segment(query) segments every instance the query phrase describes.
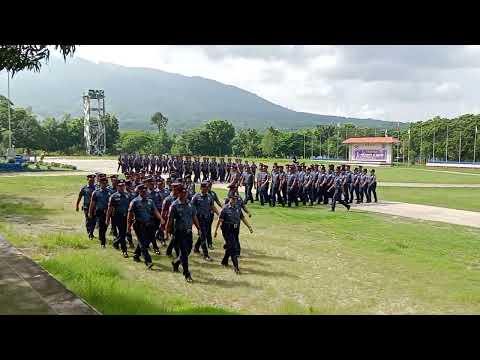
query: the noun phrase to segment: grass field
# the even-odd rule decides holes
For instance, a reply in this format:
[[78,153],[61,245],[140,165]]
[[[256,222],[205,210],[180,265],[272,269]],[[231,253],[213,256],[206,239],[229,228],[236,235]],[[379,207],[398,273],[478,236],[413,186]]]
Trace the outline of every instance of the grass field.
[[480,211],[480,189],[476,188],[423,188],[389,187],[379,187],[377,190],[378,199],[404,202],[418,204],[429,205],[449,208],[474,211]]
[[84,177],[69,176],[62,178],[28,177],[22,178],[0,178],[0,231],[5,237],[38,262],[66,285],[105,314],[294,314],[449,313],[480,313],[480,230],[440,223],[413,221],[401,218],[355,211],[347,212],[342,207],[335,213],[329,213],[325,207],[270,208],[252,204],[254,235],[241,231],[242,255],[240,263],[243,274],[237,277],[232,270],[220,267],[222,238],[215,239],[214,263],[206,263],[196,255],[190,256],[193,284],[185,284],[181,275],[172,273],[166,256],[154,256],[156,271],[146,271],[144,265],[123,258],[113,248],[101,249],[97,241],[88,241],[83,231],[83,214],[74,212],[74,202]]

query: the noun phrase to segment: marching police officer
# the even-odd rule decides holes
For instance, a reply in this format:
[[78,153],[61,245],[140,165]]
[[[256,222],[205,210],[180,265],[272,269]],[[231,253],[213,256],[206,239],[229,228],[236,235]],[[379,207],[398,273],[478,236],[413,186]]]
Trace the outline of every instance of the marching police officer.
[[277,164],[275,163],[272,170],[271,177],[270,199],[270,205],[275,208],[277,199],[283,205],[281,206],[285,206],[284,201],[280,193],[280,185],[281,179],[280,174],[278,170]]
[[368,179],[368,196],[370,203],[372,198],[371,196],[373,192],[374,197],[374,201],[377,202],[377,198],[376,189],[377,183],[376,179],[375,170],[373,169],[372,168],[370,172],[370,176]]
[[208,253],[207,242],[207,233],[210,232],[211,234],[211,228],[210,221],[211,211],[219,215],[219,213],[215,206],[213,196],[208,193],[208,182],[204,181],[201,185],[201,192],[194,195],[191,202],[192,206],[195,208],[201,231],[198,239],[194,247],[194,252],[199,253],[200,246],[202,249],[203,255],[206,260],[211,261],[211,259]]
[[100,183],[100,188],[96,189],[92,194],[91,200],[89,206],[89,216],[93,221],[93,226],[98,223],[99,229],[99,238],[102,248],[106,248],[106,230],[107,232],[106,215],[110,193],[108,189],[107,190],[108,180],[106,176],[102,176],[99,181]]
[[[214,213],[212,210],[210,213],[210,217],[207,229],[207,233],[206,235],[208,248],[211,250],[215,249],[213,248],[213,242],[211,230],[214,219]],[[218,205],[222,209],[222,205],[215,191],[212,190],[212,182],[210,179],[208,182],[208,192],[212,197],[216,205]]]
[[79,205],[82,198],[83,198],[83,202],[82,209],[84,211],[86,228],[89,239],[93,239],[94,237],[93,232],[94,234],[95,223],[92,218],[89,217],[89,208],[91,197],[93,193],[97,188],[95,184],[95,175],[90,173],[87,177],[88,184],[82,187],[80,190],[76,204],[76,211],[79,212]]
[[235,205],[238,197],[234,194],[229,194],[229,201],[221,210],[215,231],[214,237],[217,238],[218,229],[221,225],[222,234],[225,241],[224,249],[225,247],[225,253],[221,263],[224,267],[228,266],[228,261],[231,257],[234,268],[235,274],[240,274],[240,271],[238,261],[238,257],[240,254],[240,248],[239,235],[240,221],[243,221],[251,233],[253,233],[253,229],[245,218],[240,208]]
[[345,206],[349,211],[350,209],[350,205],[343,200],[342,197],[344,181],[343,177],[341,175],[341,167],[337,167],[336,176],[335,176],[329,192],[333,191],[331,210],[333,213],[335,210],[336,202],[338,202]]
[[254,182],[254,178],[250,167],[248,166],[245,171],[242,177],[240,186],[244,186],[245,188],[245,201],[247,204],[250,199],[251,203],[255,202],[254,201],[252,191],[253,186]]
[[125,190],[126,185],[124,180],[119,180],[117,184],[117,192],[116,192],[110,196],[106,220],[106,226],[108,226],[111,220],[112,226],[115,226],[118,230],[117,236],[112,245],[117,249],[121,248],[124,258],[128,258],[126,242],[127,222],[127,217],[130,200],[130,196]]
[[148,269],[150,269],[154,266],[148,249],[150,244],[154,238],[156,229],[155,228],[154,218],[161,219],[160,214],[156,208],[154,202],[147,195],[147,189],[143,184],[137,186],[136,190],[139,195],[134,199],[130,203],[128,211],[127,224],[127,233],[131,233],[132,224],[138,240],[138,243],[133,256],[134,261],[139,262],[141,254]]
[[287,186],[287,201],[288,207],[291,207],[292,202],[294,202],[296,207],[297,205],[298,207],[298,180],[297,175],[295,172],[295,168],[293,165],[289,166],[289,171],[290,171],[286,178]]
[[188,282],[193,282],[188,266],[188,257],[191,251],[193,243],[192,229],[192,225],[195,225],[201,237],[201,229],[196,214],[196,210],[187,200],[187,190],[183,187],[179,189],[179,195],[178,199],[174,201],[170,207],[167,228],[167,239],[171,234],[174,236],[180,252],[179,256],[172,262],[173,270],[174,272],[178,272],[180,264],[182,265],[184,278]]

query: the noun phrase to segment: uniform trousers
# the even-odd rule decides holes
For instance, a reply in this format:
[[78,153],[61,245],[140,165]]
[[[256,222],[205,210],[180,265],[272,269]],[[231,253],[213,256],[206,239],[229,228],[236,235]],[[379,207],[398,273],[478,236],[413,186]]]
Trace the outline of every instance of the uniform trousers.
[[336,202],[338,202],[348,208],[349,205],[342,199],[342,189],[336,189],[333,195],[332,200],[332,211],[334,211],[335,210]]
[[250,199],[251,203],[255,202],[254,201],[252,192],[253,184],[254,183],[250,184],[245,184],[245,201],[247,204]]
[[134,230],[138,240],[138,243],[134,253],[134,256],[138,258],[142,255],[146,264],[153,262],[149,253],[149,247],[150,243],[154,237],[155,233],[155,227],[153,221],[149,223],[143,223],[137,221],[133,224]]
[[126,242],[127,220],[127,214],[123,214],[117,213],[112,218],[112,227],[115,226],[117,230],[117,235],[114,241],[113,242],[114,246],[120,246],[121,250],[124,252],[128,251],[127,250]]
[[88,235],[93,237],[93,235],[95,227],[95,217],[94,217],[90,219],[88,215],[88,207],[84,207],[83,209],[85,216],[85,224],[87,232]]
[[184,277],[190,276],[188,265],[188,257],[191,252],[193,243],[192,230],[188,229],[183,231],[175,231],[174,234],[175,240],[178,245],[179,250],[179,254],[174,262],[177,266],[181,263],[183,270]]
[[376,202],[377,202],[376,185],[376,183],[369,185],[368,187],[368,198],[370,202],[372,198],[372,192],[373,194],[375,203]]
[[108,228],[106,224],[106,210],[97,209],[95,213],[94,226],[98,223],[99,233],[99,239],[101,243],[101,245],[105,245],[106,243],[106,236],[107,228]]
[[222,234],[224,238],[225,242],[224,248],[225,252],[222,262],[223,265],[228,265],[229,258],[231,258],[235,268],[238,268],[238,257],[240,254],[240,245],[239,241],[238,232],[239,225],[233,224],[223,223],[221,226]]
[[288,207],[291,207],[292,202],[294,202],[296,207],[297,205],[298,207],[298,192],[296,187],[290,187],[292,188],[287,188],[287,199]]
[[207,238],[207,234],[209,223],[210,216],[198,216],[198,219],[200,227],[201,232],[200,235],[197,240],[194,247],[195,251],[199,251],[200,247],[202,248],[203,256],[206,257],[208,256]]

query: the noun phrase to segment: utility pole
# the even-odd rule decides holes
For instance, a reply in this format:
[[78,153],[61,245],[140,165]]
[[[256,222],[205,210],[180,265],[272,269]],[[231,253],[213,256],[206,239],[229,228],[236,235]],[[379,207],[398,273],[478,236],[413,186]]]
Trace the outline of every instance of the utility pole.
[[306,153],[306,142],[305,144],[306,139],[306,135],[304,132],[304,152],[303,159],[305,159]]

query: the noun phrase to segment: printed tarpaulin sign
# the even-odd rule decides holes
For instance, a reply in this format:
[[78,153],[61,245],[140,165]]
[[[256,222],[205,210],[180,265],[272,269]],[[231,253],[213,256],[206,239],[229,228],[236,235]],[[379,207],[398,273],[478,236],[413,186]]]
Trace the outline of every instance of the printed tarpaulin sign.
[[354,159],[359,160],[384,161],[386,160],[386,150],[366,149],[359,149],[354,151]]

